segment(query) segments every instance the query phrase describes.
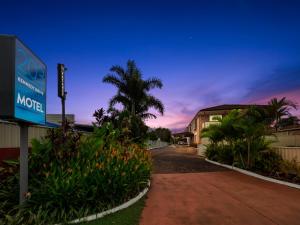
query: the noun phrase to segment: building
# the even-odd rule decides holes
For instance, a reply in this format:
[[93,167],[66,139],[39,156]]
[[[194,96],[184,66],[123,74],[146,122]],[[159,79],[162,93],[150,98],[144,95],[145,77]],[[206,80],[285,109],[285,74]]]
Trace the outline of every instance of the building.
[[[228,114],[231,110],[238,109],[244,109],[248,108],[253,105],[230,104],[223,104],[225,105],[220,105],[212,107],[202,109],[199,111],[197,113],[189,124],[186,130],[188,132],[193,134],[192,140],[191,141],[196,144],[201,144],[201,137],[202,129],[207,127],[212,124],[217,124],[218,122],[217,118],[221,118]],[[255,106],[261,107],[265,107],[265,105],[257,105]]]
[[[61,125],[62,121],[62,114],[46,114],[46,120],[47,122],[59,125]],[[65,117],[68,122],[73,125],[75,122],[75,115],[73,114],[66,114]]]

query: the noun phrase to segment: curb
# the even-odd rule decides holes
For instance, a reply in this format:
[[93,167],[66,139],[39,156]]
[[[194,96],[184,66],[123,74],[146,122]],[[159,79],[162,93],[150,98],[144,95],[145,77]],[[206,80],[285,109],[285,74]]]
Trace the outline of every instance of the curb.
[[[148,183],[148,187],[147,187],[135,197],[124,203],[114,208],[96,214],[81,218],[68,222],[68,224],[75,224],[79,223],[92,221],[103,217],[110,214],[114,213],[123,209],[127,208],[135,203],[143,197],[144,197],[149,190],[151,183],[149,179]],[[63,225],[61,224],[55,224],[58,225]]]
[[166,147],[170,146],[171,145],[167,145],[165,146],[161,146],[157,147],[147,148],[147,150],[152,150]]
[[220,163],[215,161],[210,160],[206,158],[205,159],[206,161],[211,163],[217,165],[233,170],[244,174],[250,176],[263,180],[275,183],[298,189],[300,189],[300,185],[284,181],[279,180],[272,178],[257,174],[257,173],[252,172],[242,169],[232,166],[225,164]]

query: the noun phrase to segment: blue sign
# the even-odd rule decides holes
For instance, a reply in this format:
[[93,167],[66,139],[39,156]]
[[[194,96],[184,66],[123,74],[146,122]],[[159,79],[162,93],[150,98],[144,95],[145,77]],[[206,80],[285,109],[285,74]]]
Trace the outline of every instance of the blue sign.
[[23,45],[20,41],[16,40],[16,44],[15,71],[15,104],[14,108],[15,118],[17,118],[25,121],[43,125],[46,119],[46,66],[27,48]]

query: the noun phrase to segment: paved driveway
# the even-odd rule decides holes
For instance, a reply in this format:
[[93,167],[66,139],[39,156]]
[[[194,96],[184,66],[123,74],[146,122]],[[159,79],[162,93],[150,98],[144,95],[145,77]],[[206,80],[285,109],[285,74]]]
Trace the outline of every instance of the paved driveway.
[[227,224],[255,225],[272,224],[288,224],[286,225],[300,224],[300,190],[295,189],[264,181],[222,168],[208,163],[196,156],[191,149],[183,148],[174,148],[168,147],[153,152],[155,174],[153,176],[152,184],[141,219],[140,225],[166,225]]

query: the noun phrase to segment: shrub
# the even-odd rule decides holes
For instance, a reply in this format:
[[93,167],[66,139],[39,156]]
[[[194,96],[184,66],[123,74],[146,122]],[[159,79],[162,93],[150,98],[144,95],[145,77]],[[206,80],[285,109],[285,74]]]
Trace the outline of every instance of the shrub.
[[233,155],[231,147],[226,145],[208,145],[206,150],[205,152],[205,156],[209,159],[220,162],[221,163],[232,164],[233,162]]
[[207,145],[206,148],[204,155],[205,153],[205,157],[206,157],[211,160],[216,161],[218,160],[218,154],[217,147],[213,145],[209,144],[211,145]]
[[294,159],[290,161],[285,160],[281,162],[280,169],[281,175],[282,175],[286,178],[288,178],[295,182],[300,183],[300,167],[296,160],[297,159]]
[[9,205],[1,206],[0,223],[31,224],[44,224],[64,222],[80,217],[102,211],[122,203],[130,198],[134,196],[147,186],[147,182],[150,177],[151,165],[151,161],[149,153],[140,146],[129,141],[123,142],[119,142],[120,131],[112,129],[111,124],[106,124],[101,128],[96,128],[92,136],[84,137],[73,131],[68,131],[65,138],[62,137],[61,130],[51,130],[48,135],[44,140],[40,141],[35,140],[32,144],[32,153],[29,159],[29,192],[27,195],[27,201],[18,208],[18,191],[8,193],[9,188],[18,187],[18,176],[9,176],[0,192],[0,202],[10,199],[14,199],[13,202],[16,207]]
[[262,172],[268,173],[271,175],[279,171],[280,169],[280,165],[281,165],[283,161],[281,156],[275,152],[271,150],[263,150],[265,151],[260,151],[257,156],[255,166],[253,169],[258,170]]

